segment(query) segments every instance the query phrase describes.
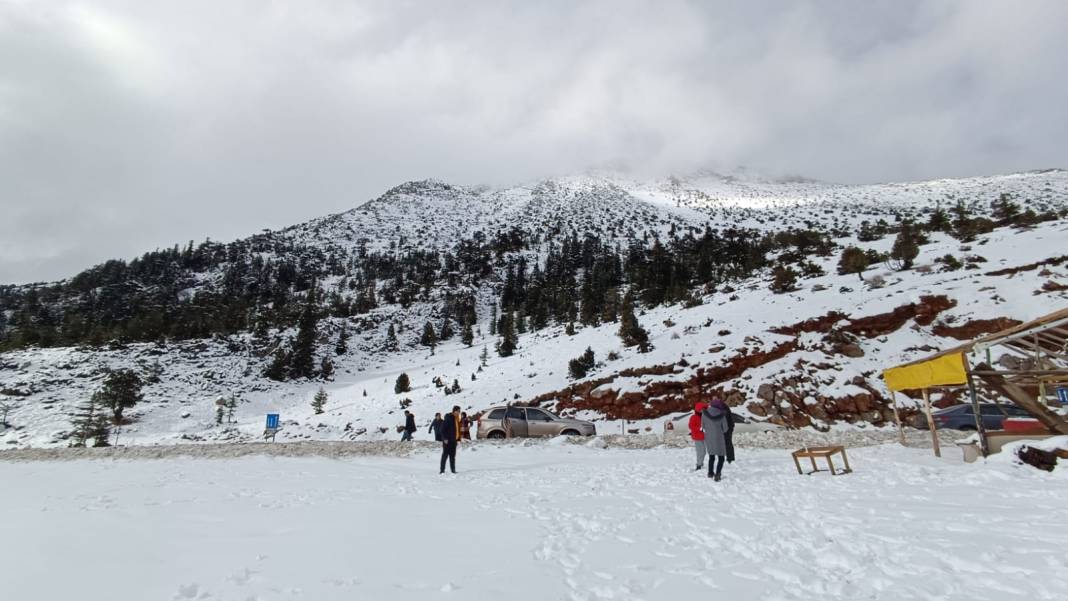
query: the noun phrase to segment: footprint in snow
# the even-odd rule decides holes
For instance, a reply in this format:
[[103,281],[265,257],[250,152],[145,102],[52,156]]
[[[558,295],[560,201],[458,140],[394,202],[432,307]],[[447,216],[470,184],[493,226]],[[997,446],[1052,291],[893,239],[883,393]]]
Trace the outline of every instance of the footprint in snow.
[[181,601],[189,599],[208,599],[211,595],[206,591],[201,591],[199,585],[196,583],[186,584],[180,585],[172,598],[175,601]]
[[227,577],[227,580],[237,585],[242,586],[249,584],[253,577],[257,572],[246,567],[239,571],[232,574]]

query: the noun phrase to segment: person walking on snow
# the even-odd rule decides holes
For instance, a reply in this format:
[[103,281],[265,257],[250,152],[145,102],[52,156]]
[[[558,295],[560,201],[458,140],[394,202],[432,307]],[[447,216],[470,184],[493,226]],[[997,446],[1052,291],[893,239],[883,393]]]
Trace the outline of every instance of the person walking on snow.
[[405,423],[402,436],[401,441],[412,441],[412,435],[418,430],[415,421],[415,415],[405,409]]
[[444,421],[442,418],[441,413],[436,413],[434,418],[427,433],[433,433],[435,441],[440,442],[443,440],[442,435],[442,428]]
[[727,455],[727,434],[729,427],[730,412],[725,403],[720,399],[714,399],[701,413],[701,420],[704,437],[705,450],[709,456],[708,476],[718,482],[721,478],[722,468]]
[[691,438],[693,440],[696,454],[696,466],[695,471],[700,471],[703,467],[706,453],[704,441],[705,437],[702,427],[702,420],[701,413],[708,405],[702,402],[696,402],[694,409],[694,413],[690,416],[688,424],[690,432]]
[[440,462],[440,475],[445,473],[446,460],[448,460],[452,473],[456,473],[456,454],[458,443],[461,437],[460,406],[454,406],[451,413],[447,414],[441,427],[443,450]]

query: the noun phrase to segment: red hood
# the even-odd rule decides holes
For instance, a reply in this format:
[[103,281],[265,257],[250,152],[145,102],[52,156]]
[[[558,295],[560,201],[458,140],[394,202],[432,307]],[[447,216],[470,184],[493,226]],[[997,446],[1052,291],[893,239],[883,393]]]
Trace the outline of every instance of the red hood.
[[709,406],[707,405],[709,404],[702,402],[696,402],[694,412],[696,413],[700,413]]

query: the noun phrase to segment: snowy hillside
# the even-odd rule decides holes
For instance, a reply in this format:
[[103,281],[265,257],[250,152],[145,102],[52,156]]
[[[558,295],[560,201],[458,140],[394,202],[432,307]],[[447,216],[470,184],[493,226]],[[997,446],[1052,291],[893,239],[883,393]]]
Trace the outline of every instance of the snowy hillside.
[[[403,400],[410,400],[424,439],[429,417],[456,404],[473,414],[500,402],[531,402],[598,421],[600,430],[649,427],[660,428],[660,417],[683,410],[701,396],[722,395],[741,412],[791,426],[885,425],[890,417],[877,374],[883,367],[1065,306],[1068,301],[1068,220],[1068,172],[1052,171],[960,180],[855,186],[711,176],[636,181],[617,175],[576,176],[505,189],[459,187],[437,182],[406,183],[353,210],[249,239],[257,256],[271,256],[271,247],[303,252],[301,262],[340,263],[344,268],[318,279],[324,293],[347,302],[369,285],[378,302],[365,310],[323,316],[316,330],[316,356],[332,360],[332,376],[275,381],[263,375],[275,348],[293,338],[296,328],[236,326],[229,333],[193,338],[69,345],[27,345],[0,353],[0,398],[10,405],[7,429],[0,430],[0,444],[9,447],[67,445],[74,409],[97,389],[109,370],[130,366],[146,379],[145,400],[130,411],[117,436],[122,444],[212,440],[252,440],[261,435],[265,412],[280,412],[284,423],[279,439],[359,440],[395,437]],[[490,325],[509,271],[520,257],[542,267],[554,243],[572,234],[624,249],[633,244],[738,226],[773,234],[793,228],[816,228],[832,237],[835,251],[799,257],[812,271],[801,276],[794,290],[774,295],[769,289],[771,263],[739,279],[692,287],[690,300],[639,307],[638,320],[648,331],[653,348],[647,354],[621,344],[616,321],[588,325],[553,323],[518,334],[518,348],[512,356],[498,356]],[[879,254],[891,250],[894,233],[858,240],[862,222],[884,222],[891,230],[904,218],[926,219],[932,209],[965,202],[972,214],[985,216],[1000,195],[1009,194],[1025,209],[1058,216],[1026,227],[997,227],[966,242],[932,231],[910,270],[898,270],[878,261],[859,276],[835,273],[841,248],[852,244]],[[390,299],[392,282],[368,275],[378,257],[407,258],[430,249],[446,253],[435,281],[412,286],[411,299]],[[423,324],[450,319],[449,304],[457,295],[473,299],[472,345],[454,337],[430,347],[418,344]],[[178,294],[186,305],[228,278],[221,268],[191,273]],[[496,241],[492,251],[480,246],[487,274],[476,277],[447,263],[463,264],[465,244]],[[567,361],[592,348],[597,365],[579,381],[569,378]],[[232,419],[216,425],[216,399],[233,395],[240,399]],[[321,386],[329,395],[324,414],[314,414],[309,402]],[[393,385],[401,373],[409,374],[413,390],[397,395]],[[343,330],[349,336],[345,349],[333,349]],[[449,395],[433,379],[462,389]],[[511,245],[512,232],[521,232],[525,245]],[[395,328],[397,345],[389,345],[387,327]],[[772,259],[788,253],[775,248]]]

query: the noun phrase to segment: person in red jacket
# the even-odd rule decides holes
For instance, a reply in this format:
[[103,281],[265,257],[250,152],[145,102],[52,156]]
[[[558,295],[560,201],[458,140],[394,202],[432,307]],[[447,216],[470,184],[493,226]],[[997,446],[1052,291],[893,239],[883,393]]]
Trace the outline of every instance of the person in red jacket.
[[704,460],[706,454],[704,441],[705,435],[702,429],[702,424],[701,415],[703,411],[708,405],[702,402],[696,402],[694,412],[690,417],[688,422],[691,438],[694,442],[697,461],[695,471],[702,471]]

